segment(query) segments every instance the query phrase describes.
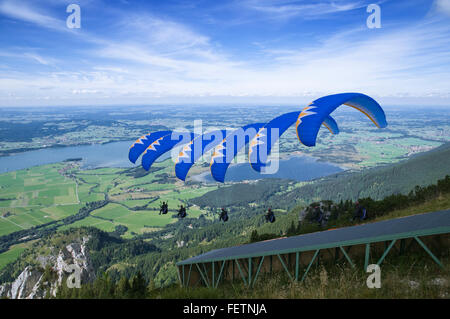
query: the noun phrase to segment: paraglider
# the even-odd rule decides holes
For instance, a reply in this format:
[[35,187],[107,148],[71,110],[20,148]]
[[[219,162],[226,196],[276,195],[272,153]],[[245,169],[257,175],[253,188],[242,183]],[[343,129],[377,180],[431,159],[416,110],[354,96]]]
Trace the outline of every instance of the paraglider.
[[321,124],[328,115],[341,105],[346,105],[358,110],[364,114],[379,128],[385,128],[387,125],[385,113],[379,104],[375,100],[368,96],[360,93],[340,93],[342,94],[329,95],[315,100],[303,109],[299,115],[296,124],[297,137],[301,143],[308,147],[315,146],[318,133]]
[[187,213],[186,212],[186,208],[182,205],[180,205],[180,208],[179,208],[177,216],[180,218],[182,218],[186,217]]
[[226,130],[217,130],[196,137],[186,145],[184,146],[182,150],[179,154],[176,160],[175,169],[175,174],[179,179],[184,181],[190,169],[197,160],[205,153],[209,151],[219,144],[223,139],[226,135]]
[[342,93],[320,97],[298,112],[292,112],[281,115],[266,123],[257,123],[246,125],[228,134],[223,129],[200,135],[187,132],[159,131],[142,136],[131,147],[129,153],[129,160],[134,163],[142,154],[142,167],[148,171],[151,166],[160,156],[177,146],[185,145],[176,160],[175,173],[178,178],[184,181],[192,165],[205,153],[215,148],[210,163],[211,176],[217,181],[224,182],[228,167],[237,154],[245,145],[249,144],[248,158],[252,168],[259,172],[264,172],[263,168],[269,164],[268,159],[271,149],[279,138],[294,122],[296,126],[297,137],[302,144],[309,147],[315,146],[318,133],[321,125],[327,127],[332,134],[338,134],[339,130],[336,122],[330,115],[335,109],[342,105],[346,105],[358,110],[367,116],[377,127],[382,128],[387,126],[385,114],[382,108],[373,98],[361,93]]
[[152,164],[162,155],[178,145],[188,144],[191,140],[195,138],[195,134],[186,132],[173,132],[157,139],[148,146],[143,153],[142,158],[142,167],[147,170],[149,170]]
[[275,222],[275,216],[272,210],[271,209],[270,207],[265,215],[265,218],[266,222],[270,222],[271,223]]
[[322,226],[322,223],[324,218],[324,214],[322,210],[321,206],[317,205],[314,208],[314,220],[319,224],[317,225]]
[[156,132],[151,133],[142,136],[134,142],[130,148],[129,153],[129,160],[134,164],[139,157],[147,148],[147,147],[158,139],[164,136],[172,133],[172,131],[158,131]]
[[210,161],[210,169],[212,177],[217,181],[224,182],[226,172],[230,164],[237,154],[257,133],[260,128],[264,126],[264,123],[256,123],[254,124],[250,124],[235,130],[226,137],[215,149]]
[[168,203],[167,203],[163,201],[160,207],[160,213],[159,211],[160,216],[162,214],[167,214],[168,212]]
[[[176,159],[175,174],[178,178],[184,181],[193,164],[205,153],[214,149],[210,163],[211,176],[217,181],[224,182],[227,169],[233,160],[242,148],[249,144],[248,158],[252,168],[256,171],[264,173],[269,164],[268,160],[271,151],[276,142],[287,129],[295,124],[297,136],[300,142],[307,147],[315,146],[320,126],[324,125],[333,134],[339,134],[337,122],[329,115],[341,105],[346,105],[356,109],[365,114],[379,129],[387,126],[386,117],[382,107],[372,98],[362,93],[342,93],[322,97],[315,100],[300,111],[283,114],[266,123],[255,123],[246,125],[229,133],[224,130],[218,130],[200,135],[189,132],[176,132],[168,130],[150,133],[142,136],[131,145],[129,152],[129,160],[134,163],[142,154],[142,167],[148,171],[153,163],[162,155],[178,146],[183,146]],[[315,212],[315,221],[321,225],[325,217],[319,207]],[[275,216],[270,207],[265,215],[266,222],[275,223]],[[177,214],[179,218],[183,218],[187,215],[185,206],[181,205]],[[366,209],[358,207],[357,217],[361,219],[366,218]],[[228,218],[227,212],[223,207],[220,213],[219,220],[226,222]],[[168,214],[168,204],[163,202],[159,214]]]
[[355,206],[355,210],[354,215],[352,219],[353,222],[355,219],[359,219],[361,221],[365,220],[367,217],[367,211],[365,207],[361,205],[359,201],[356,201]]
[[221,211],[219,217],[219,221],[222,220],[225,222],[228,221],[228,213],[226,209],[225,208],[221,208]]
[[[266,124],[257,133],[250,143],[249,154],[248,158],[251,165],[254,170],[261,172],[261,168],[266,166],[267,159],[273,146],[276,142],[287,129],[296,122],[301,112],[290,112],[277,117]],[[321,123],[322,124],[329,129],[332,134],[338,134],[339,130],[336,121],[331,116],[327,115],[323,119]]]
[[[231,162],[240,150],[250,142],[249,155],[249,160],[255,170],[260,171],[260,167],[264,165],[258,156],[259,152],[258,146],[262,145],[266,147],[262,153],[268,155],[273,145],[278,139],[289,127],[295,123],[300,112],[292,112],[281,115],[266,124],[260,123],[250,124],[236,130],[230,134],[217,146],[211,159],[210,168],[212,177],[217,181],[224,182],[226,172]],[[339,130],[334,119],[329,116],[322,123],[334,134],[338,134]],[[276,137],[271,135],[273,129],[277,130]],[[272,143],[264,142],[268,140]]]

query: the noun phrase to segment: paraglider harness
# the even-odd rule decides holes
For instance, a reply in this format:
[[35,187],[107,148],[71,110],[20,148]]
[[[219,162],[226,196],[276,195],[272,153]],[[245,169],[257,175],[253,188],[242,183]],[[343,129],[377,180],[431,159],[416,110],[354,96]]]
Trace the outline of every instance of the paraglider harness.
[[275,216],[271,209],[269,207],[268,211],[265,216],[266,221],[271,223],[275,222]]
[[182,205],[181,205],[179,210],[178,211],[178,217],[182,218],[186,217],[187,213],[186,215],[186,208]]
[[223,220],[224,222],[228,221],[228,214],[227,209],[226,211],[223,207],[220,213],[219,220]]
[[360,205],[358,201],[357,203],[357,206],[355,210],[355,214],[354,215],[353,220],[358,218],[361,221],[366,219],[367,217],[367,212],[366,208]]
[[322,224],[323,219],[324,215],[322,209],[321,210],[320,206],[316,206],[315,209],[315,214],[314,218],[317,223],[318,221],[319,226],[323,225]]
[[159,211],[160,216],[162,214],[167,214],[168,212],[168,203],[163,202],[160,207],[160,213]]

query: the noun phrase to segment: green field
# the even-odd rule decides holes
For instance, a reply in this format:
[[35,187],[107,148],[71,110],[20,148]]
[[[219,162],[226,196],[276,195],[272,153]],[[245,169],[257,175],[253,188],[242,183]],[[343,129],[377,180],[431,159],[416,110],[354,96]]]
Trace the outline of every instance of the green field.
[[0,270],[4,267],[9,263],[14,261],[15,260],[20,256],[23,251],[31,246],[31,242],[27,242],[29,243],[24,243],[12,246],[9,250],[5,252],[0,254]]
[[[129,229],[122,237],[127,238],[133,237],[136,234],[141,234],[145,232],[152,231],[159,229],[170,223],[176,222],[177,218],[172,218],[173,214],[161,215],[156,211],[131,211],[118,204],[108,204],[108,205],[95,211],[88,217],[69,225],[65,225],[58,229],[63,230],[73,227],[88,226],[93,226],[102,230],[110,232],[114,230],[116,226],[121,225],[125,226]],[[189,217],[198,217],[200,212],[196,211]]]
[[[90,216],[71,224],[62,226],[58,229],[90,225],[106,231],[114,231],[115,227],[119,225],[127,226],[128,230],[123,236],[128,238],[138,234],[163,228],[167,224],[176,222],[178,218],[171,218],[176,213],[172,211],[166,215],[159,215],[159,206],[162,201],[168,201],[171,210],[176,209],[187,200],[199,196],[217,188],[209,187],[187,186],[183,183],[173,181],[173,163],[169,160],[163,162],[155,163],[155,167],[160,169],[144,176],[136,177],[126,169],[114,168],[103,168],[91,170],[81,170],[76,162],[68,162],[41,166],[0,175],[0,236],[56,220],[60,220],[68,216],[75,214],[88,202],[104,200],[108,198],[110,203],[104,207],[92,212]],[[197,208],[188,209],[189,217],[198,217],[204,212]],[[136,210],[136,207],[147,206],[145,210]]]
[[73,177],[72,179],[59,172],[68,164],[61,163],[35,167],[3,174],[0,175],[0,215],[0,236],[16,231],[52,221],[61,219],[77,212],[82,205],[79,200],[77,183]]

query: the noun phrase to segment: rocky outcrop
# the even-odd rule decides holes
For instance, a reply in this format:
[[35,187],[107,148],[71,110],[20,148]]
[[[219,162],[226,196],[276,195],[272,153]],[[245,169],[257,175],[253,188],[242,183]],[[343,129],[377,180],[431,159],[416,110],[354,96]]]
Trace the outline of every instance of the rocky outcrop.
[[58,276],[58,285],[61,285],[66,273],[79,273],[79,277],[81,282],[90,282],[95,279],[94,270],[90,258],[88,251],[87,253],[86,244],[90,238],[84,237],[81,243],[72,243],[66,246],[65,249],[60,250],[55,263],[54,270]]
[[14,282],[10,283],[0,286],[0,296],[5,297],[12,299],[18,299],[33,298],[39,295],[39,287],[41,283],[43,277],[43,273],[41,271],[35,270],[31,267],[27,266]]
[[[52,296],[56,296],[57,290],[62,284],[66,284],[71,288],[75,288],[80,284],[93,281],[95,278],[95,274],[86,244],[89,240],[89,237],[83,237],[81,242],[77,242],[71,243],[60,249],[57,255],[37,256],[36,260],[41,267],[31,266],[27,266],[17,278],[11,283],[0,285],[0,297],[4,297],[12,299],[37,299],[44,298],[48,292]],[[54,276],[45,276],[43,269],[47,267]]]
[[182,240],[180,241],[176,241],[177,247],[178,248],[187,247],[188,245],[188,243]]

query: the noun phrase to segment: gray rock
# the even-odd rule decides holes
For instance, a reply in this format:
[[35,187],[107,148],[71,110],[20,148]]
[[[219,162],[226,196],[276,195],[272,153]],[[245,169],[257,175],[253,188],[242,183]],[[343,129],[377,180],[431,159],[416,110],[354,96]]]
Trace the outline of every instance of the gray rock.
[[75,242],[68,245],[59,251],[57,255],[38,256],[37,260],[41,267],[50,266],[56,275],[56,279],[52,282],[43,282],[44,275],[41,270],[36,269],[31,266],[27,266],[17,278],[11,283],[0,285],[0,297],[6,297],[12,299],[39,299],[44,298],[48,289],[51,296],[56,296],[59,286],[66,284],[64,280],[67,276],[79,271],[80,277],[80,283],[92,282],[95,278],[95,273],[86,244],[89,240],[89,237],[84,237],[81,242]]
[[36,287],[42,278],[42,272],[36,270],[29,266],[28,265],[11,285],[6,295],[6,297],[13,299],[24,299],[28,298],[31,293],[32,295],[33,289],[37,291]]

